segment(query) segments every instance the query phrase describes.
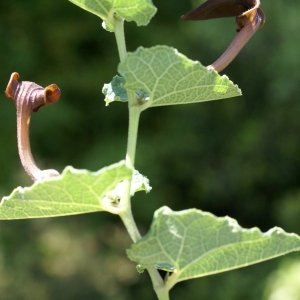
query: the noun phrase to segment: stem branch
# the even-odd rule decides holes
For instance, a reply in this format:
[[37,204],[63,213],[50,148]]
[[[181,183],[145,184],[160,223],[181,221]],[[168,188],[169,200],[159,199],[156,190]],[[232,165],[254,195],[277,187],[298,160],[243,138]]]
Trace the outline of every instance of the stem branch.
[[[142,110],[140,105],[138,102],[134,91],[127,90],[129,111],[129,125],[127,146],[126,159],[126,166],[134,171],[134,167],[136,150],[137,139],[139,120],[140,115]],[[131,204],[131,180],[126,180],[123,194],[120,205],[125,208],[119,214],[130,236],[134,243],[135,243],[142,238],[132,215]],[[169,300],[169,296],[168,289],[155,267],[149,267],[148,270],[154,289],[159,300]],[[123,62],[126,58],[127,53],[126,48],[124,32],[124,20],[120,18],[115,18],[114,25],[115,35],[119,53],[120,61]]]

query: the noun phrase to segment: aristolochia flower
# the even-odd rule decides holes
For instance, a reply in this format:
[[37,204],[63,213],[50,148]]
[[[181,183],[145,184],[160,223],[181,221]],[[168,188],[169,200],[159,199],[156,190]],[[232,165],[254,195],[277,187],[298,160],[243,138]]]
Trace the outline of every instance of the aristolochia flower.
[[203,20],[226,17],[236,17],[237,31],[238,32],[234,39],[230,45],[217,61],[207,67],[207,68],[216,70],[218,72],[222,71],[226,67],[227,67],[257,30],[258,28],[262,27],[265,22],[265,13],[259,8],[260,4],[260,0],[208,0],[195,9],[180,17],[184,20]]

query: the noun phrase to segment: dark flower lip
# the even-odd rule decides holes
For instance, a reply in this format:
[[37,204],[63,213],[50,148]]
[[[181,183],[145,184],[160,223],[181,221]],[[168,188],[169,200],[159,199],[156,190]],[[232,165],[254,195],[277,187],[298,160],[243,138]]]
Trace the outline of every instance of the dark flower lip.
[[228,66],[257,30],[265,24],[265,13],[259,8],[260,4],[260,0],[208,0],[195,9],[182,16],[181,19],[186,20],[206,20],[215,18],[230,17],[236,17],[237,30],[237,34],[225,52],[212,64],[206,67],[219,72]]
[[251,8],[256,8],[260,5],[260,1],[252,0],[208,0],[202,4],[198,7],[182,16],[181,19],[184,20],[192,20],[192,21],[213,19],[216,18],[233,17],[237,17],[241,15],[247,11],[253,9]]

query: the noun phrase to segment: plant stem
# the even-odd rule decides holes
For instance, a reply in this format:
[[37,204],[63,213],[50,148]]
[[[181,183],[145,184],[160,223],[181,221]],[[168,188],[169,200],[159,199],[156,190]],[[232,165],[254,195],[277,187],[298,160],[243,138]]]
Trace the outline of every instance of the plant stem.
[[126,158],[126,165],[131,168],[134,168],[135,160],[136,147],[138,130],[139,119],[141,111],[139,106],[134,105],[130,105],[130,102],[132,102],[136,99],[129,99],[129,123],[128,136],[128,140]]
[[114,24],[115,35],[118,49],[120,60],[122,63],[125,59],[127,54],[126,47],[124,31],[124,19],[120,18],[116,18],[118,19],[115,19]]
[[[134,170],[134,165],[136,148],[137,138],[139,119],[141,111],[137,102],[134,92],[128,91],[129,117],[129,123],[128,136],[126,158],[126,166],[133,170]],[[125,180],[125,186],[123,196],[121,200],[121,204],[124,208],[120,214],[120,216],[134,243],[138,241],[141,237],[132,215],[131,204],[130,200],[131,196],[131,181]],[[125,60],[127,54],[125,41],[124,28],[124,20],[119,17],[114,17],[114,25],[115,35],[117,43],[119,54],[120,60],[121,62]]]
[[153,286],[153,288],[159,300],[169,300],[169,291],[166,286],[163,280],[156,269],[153,267],[148,267],[147,270],[150,276]]
[[[129,111],[129,123],[127,147],[126,158],[126,164],[133,172],[134,168],[136,149],[138,131],[139,119],[142,110],[134,92],[127,90]],[[142,238],[132,215],[131,204],[131,181],[126,180],[122,199],[120,205],[124,208],[119,214],[133,242],[135,243]],[[125,41],[124,28],[124,20],[120,18],[115,18],[114,23],[115,34],[121,63],[125,60],[127,54]],[[169,300],[168,290],[155,267],[149,267],[148,270],[154,289],[159,300]]]
[[[138,106],[132,106],[131,107],[129,103],[129,125],[127,146],[126,161],[126,166],[134,170],[134,165],[136,148],[138,128],[139,118],[140,114],[140,110]],[[138,241],[141,237],[132,215],[131,204],[130,200],[131,196],[130,190],[131,188],[131,181],[127,180],[126,179],[125,184],[124,193],[122,199],[122,205],[125,209],[121,212],[120,216],[134,243]]]

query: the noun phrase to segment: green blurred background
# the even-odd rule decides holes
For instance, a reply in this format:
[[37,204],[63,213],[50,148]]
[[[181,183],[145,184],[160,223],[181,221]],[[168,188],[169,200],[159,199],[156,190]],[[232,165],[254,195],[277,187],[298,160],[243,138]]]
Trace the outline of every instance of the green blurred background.
[[[153,108],[142,113],[137,150],[137,169],[149,177],[153,189],[150,194],[137,194],[133,200],[134,215],[143,234],[148,230],[154,211],[162,205],[178,210],[194,207],[222,216],[230,215],[246,228],[257,226],[264,231],[274,226],[279,226],[290,232],[300,233],[300,142],[298,137],[300,128],[300,37],[299,0],[261,1],[267,20],[263,28],[259,30],[224,73],[243,90],[242,97],[191,105]],[[128,114],[126,105],[116,102],[105,108],[102,86],[114,77],[119,60],[114,35],[103,30],[100,19],[65,0],[2,0],[0,6],[0,85],[4,91],[12,71],[18,71],[22,80],[34,81],[43,86],[56,82],[62,92],[61,99],[55,105],[43,108],[33,116],[31,126],[31,144],[34,156],[40,166],[61,170],[67,165],[95,170],[123,159],[125,155]],[[44,300],[111,299],[116,300],[139,299],[156,299],[147,274],[137,274],[134,263],[128,261],[124,250],[130,245],[130,241],[118,217],[103,212],[62,218],[7,221],[0,221],[0,300]],[[163,43],[173,47],[194,60],[199,60],[205,65],[212,63],[227,47],[235,34],[234,19],[213,20],[200,22],[185,22],[180,20],[180,16],[200,4],[200,0],[154,0],[158,12],[147,27],[136,27],[135,23],[125,23],[128,50],[133,51],[140,45],[148,47]],[[300,300],[300,257],[297,253],[246,268],[180,283],[171,292],[171,299],[256,300]],[[0,115],[0,196],[9,195],[15,187],[31,185],[31,181],[22,168],[17,154],[15,109],[13,102],[2,93]]]

